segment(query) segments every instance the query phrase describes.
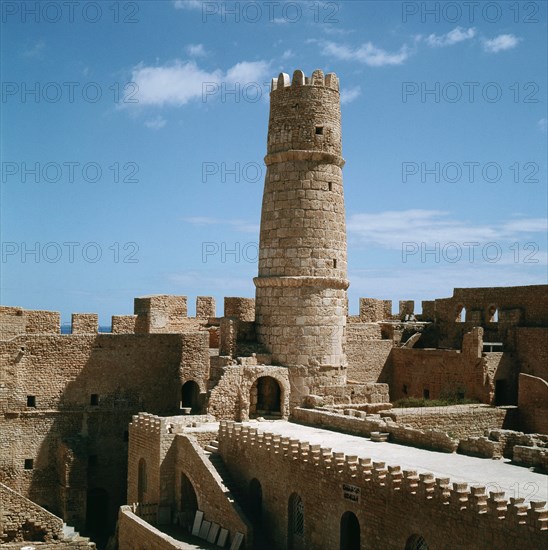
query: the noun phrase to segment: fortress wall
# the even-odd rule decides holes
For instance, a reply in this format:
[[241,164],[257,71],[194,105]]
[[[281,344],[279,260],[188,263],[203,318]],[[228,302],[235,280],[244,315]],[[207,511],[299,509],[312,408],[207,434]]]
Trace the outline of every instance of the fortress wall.
[[162,532],[133,513],[130,506],[122,506],[119,513],[118,534],[119,550],[184,550],[188,548],[188,544],[176,540]]
[[463,351],[451,350],[403,348],[393,348],[390,360],[392,365],[391,401],[407,397],[422,398],[427,390],[430,399],[437,399],[449,394],[464,392],[464,397],[478,399],[484,403],[491,403],[494,393],[493,379],[496,374],[497,362],[491,361],[493,372],[488,376],[488,361],[483,359],[478,338],[473,342],[464,341]]
[[210,296],[197,296],[196,301],[196,318],[216,318],[216,307],[215,298]]
[[26,318],[26,332],[29,334],[60,334],[60,313],[51,311],[25,310],[24,314]]
[[383,418],[390,418],[400,425],[408,425],[414,428],[423,430],[432,429],[450,433],[455,437],[462,438],[470,436],[483,436],[485,431],[491,429],[503,428],[509,413],[508,409],[490,407],[486,405],[457,405],[446,407],[395,408],[381,414]]
[[515,327],[516,350],[520,372],[548,380],[548,327]]
[[540,524],[545,523],[548,512],[540,505],[529,506],[520,499],[505,500],[504,493],[491,493],[487,496],[483,487],[470,487],[465,483],[450,483],[448,478],[435,478],[433,474],[420,474],[381,462],[372,463],[370,459],[334,453],[329,449],[268,433],[258,434],[256,429],[222,421],[219,436],[220,452],[232,476],[239,482],[247,485],[254,477],[261,483],[263,498],[263,521],[269,528],[274,548],[287,548],[288,505],[289,497],[294,492],[302,498],[304,513],[304,537],[310,550],[338,548],[341,518],[347,510],[355,514],[361,527],[361,536],[368,546],[402,550],[411,535],[421,534],[430,548],[453,549],[456,540],[462,548],[482,550],[487,546],[522,550],[545,547],[548,533]]
[[98,332],[98,314],[92,313],[72,313],[71,332],[73,334],[93,334]]
[[[160,478],[161,480],[160,470],[164,457],[161,452],[161,441],[163,436],[167,431],[161,419],[147,413],[141,413],[137,416],[134,416],[129,428],[130,445],[128,451],[127,501],[127,503],[146,503],[159,504],[162,499]],[[142,458],[145,464],[142,488],[142,499],[139,498],[139,465]],[[171,435],[168,439],[171,443],[175,436]]]
[[[116,401],[160,413],[171,413],[177,408],[180,400],[180,377],[183,372],[203,376],[208,367],[207,346],[207,332],[202,333],[143,335],[118,334],[35,336],[21,336],[11,342],[0,344],[0,355],[7,357],[8,363],[1,368],[5,386],[10,392],[3,406],[10,410],[27,410],[27,395],[35,396],[36,404],[32,409],[41,410],[69,408],[85,409],[92,406],[113,407]],[[91,394],[98,395],[99,405],[92,405]],[[181,368],[183,360],[186,368]]]
[[548,385],[547,381],[541,378],[522,373],[519,377],[519,389],[518,402],[520,422],[523,429],[528,432],[537,433],[548,434]]
[[392,340],[382,340],[380,324],[372,323],[349,323],[346,328],[346,353],[348,364],[347,377],[349,381],[362,383],[373,382],[387,382],[388,373],[383,371],[387,365],[387,361],[394,344]]
[[137,315],[118,315],[116,316],[112,316],[111,326],[111,330],[113,334],[132,334],[136,332]]
[[255,322],[255,299],[250,298],[230,297],[224,297],[224,318],[232,317],[244,322]]

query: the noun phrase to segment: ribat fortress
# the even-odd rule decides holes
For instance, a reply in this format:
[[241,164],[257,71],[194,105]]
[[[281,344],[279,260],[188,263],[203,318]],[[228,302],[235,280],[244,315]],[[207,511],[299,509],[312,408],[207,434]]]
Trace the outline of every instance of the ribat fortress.
[[339,79],[316,69],[309,77],[299,70],[272,80],[258,268],[255,299],[227,297],[220,318],[213,297],[196,297],[196,316],[188,317],[186,296],[156,295],[135,298],[134,315],[112,316],[111,333],[99,332],[97,314],[73,313],[71,334],[60,334],[60,313],[0,306],[0,545],[7,549],[76,549],[165,550],[190,548],[350,550],[500,549],[548,548],[548,323],[547,286],[456,288],[451,297],[422,302],[422,313],[415,313],[413,301],[401,300],[396,314],[389,300],[360,298],[359,315],[349,315]]

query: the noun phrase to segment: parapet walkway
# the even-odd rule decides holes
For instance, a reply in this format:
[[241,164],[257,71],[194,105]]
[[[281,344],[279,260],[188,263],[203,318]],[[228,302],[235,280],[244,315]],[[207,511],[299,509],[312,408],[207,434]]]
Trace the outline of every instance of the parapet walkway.
[[250,421],[243,424],[256,428],[261,432],[269,432],[330,448],[335,452],[343,452],[347,455],[356,455],[362,458],[369,458],[375,462],[385,462],[387,466],[400,466],[403,470],[408,469],[415,470],[419,473],[431,472],[436,477],[449,477],[451,482],[464,482],[474,486],[485,486],[487,495],[491,491],[504,491],[506,498],[524,498],[525,502],[534,501],[548,501],[548,476],[530,471],[526,468],[510,464],[507,459],[495,460],[431,451],[392,443],[372,442],[370,439],[284,421]]

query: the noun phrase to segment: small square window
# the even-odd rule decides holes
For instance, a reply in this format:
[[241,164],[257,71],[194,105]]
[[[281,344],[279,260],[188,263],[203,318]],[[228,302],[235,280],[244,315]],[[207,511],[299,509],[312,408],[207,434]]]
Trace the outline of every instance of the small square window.
[[36,397],[33,395],[27,395],[27,407],[36,407]]
[[315,134],[318,135],[323,135],[323,131],[324,127],[322,126],[316,126],[315,129]]
[[93,406],[98,406],[99,404],[99,395],[97,394],[91,394],[90,399],[90,405]]
[[32,459],[25,459],[24,462],[24,469],[27,470],[32,470],[34,466],[34,460]]

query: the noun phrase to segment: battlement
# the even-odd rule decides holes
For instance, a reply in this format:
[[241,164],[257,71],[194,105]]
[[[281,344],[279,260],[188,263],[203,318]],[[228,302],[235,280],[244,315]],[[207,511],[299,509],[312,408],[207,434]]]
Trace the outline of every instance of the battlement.
[[295,88],[303,86],[325,87],[338,92],[339,90],[339,79],[335,73],[328,73],[325,77],[322,70],[318,69],[314,70],[311,77],[306,77],[302,70],[296,69],[291,80],[287,73],[282,73],[276,78],[272,78],[271,85],[271,92],[279,91],[286,88]]
[[298,461],[302,471],[311,468],[318,479],[332,480],[339,485],[350,482],[354,485],[388,493],[407,494],[410,498],[423,500],[422,507],[428,504],[453,509],[453,514],[481,516],[483,521],[499,522],[504,520],[511,529],[517,528],[533,532],[548,531],[548,510],[545,502],[534,502],[526,503],[524,498],[514,498],[506,499],[504,491],[490,491],[487,496],[485,486],[470,486],[466,483],[455,482],[451,483],[449,478],[436,476],[429,472],[419,474],[414,470],[404,470],[398,465],[388,465],[384,462],[373,462],[371,458],[364,458],[333,451],[329,448],[268,432],[260,432],[256,428],[229,421],[221,421],[219,435],[221,454],[225,452],[244,454],[246,449],[270,454],[270,458],[261,459],[275,468],[273,461]]

